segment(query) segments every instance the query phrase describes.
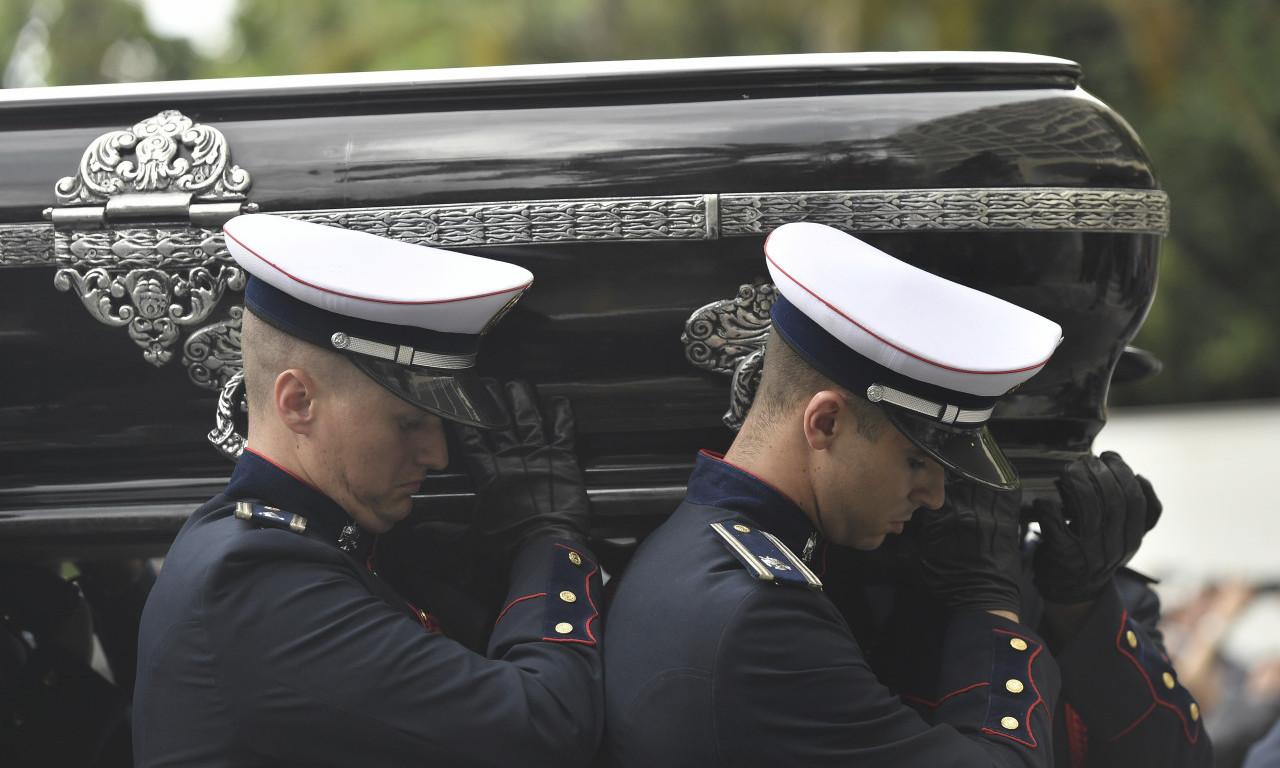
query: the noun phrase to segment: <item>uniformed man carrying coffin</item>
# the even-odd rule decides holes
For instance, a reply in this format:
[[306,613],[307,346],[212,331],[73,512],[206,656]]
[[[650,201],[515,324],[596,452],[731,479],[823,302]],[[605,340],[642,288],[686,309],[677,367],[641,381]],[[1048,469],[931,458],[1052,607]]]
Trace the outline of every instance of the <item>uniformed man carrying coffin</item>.
[[[773,231],[764,250],[778,293],[758,396],[727,455],[700,454],[683,505],[643,544],[621,579],[608,619],[606,665],[606,761],[615,766],[837,765],[841,766],[1044,765],[1051,763],[1052,707],[1060,692],[1059,669],[1038,634],[1020,622],[1019,500],[1016,475],[985,427],[997,399],[1042,369],[1061,338],[1059,325],[1022,308],[919,270],[832,228],[797,222]],[[873,551],[910,521],[921,578],[950,611],[928,716],[908,707],[878,680],[851,628],[820,584],[826,543]],[[964,478],[952,503],[943,485],[948,470]]]
[[[248,443],[225,491],[193,514],[170,549],[142,618],[135,706],[135,751],[138,766],[367,765],[582,765],[591,762],[602,726],[597,566],[584,544],[589,523],[585,489],[572,451],[573,421],[566,401],[552,402],[545,420],[528,385],[486,386],[470,373],[482,334],[530,286],[533,277],[522,267],[269,215],[248,215],[225,224],[227,246],[249,275],[242,340],[249,411]],[[487,654],[474,653],[441,632],[428,605],[414,606],[379,578],[374,539],[411,511],[411,497],[428,473],[449,463],[445,424],[456,429],[464,463],[480,481],[476,526],[513,557],[506,608],[493,628]]]

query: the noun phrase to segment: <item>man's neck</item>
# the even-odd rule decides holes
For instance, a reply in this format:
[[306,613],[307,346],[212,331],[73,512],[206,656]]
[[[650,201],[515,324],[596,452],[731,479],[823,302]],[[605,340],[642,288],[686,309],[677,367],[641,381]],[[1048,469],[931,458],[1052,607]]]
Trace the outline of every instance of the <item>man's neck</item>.
[[726,461],[772,485],[798,505],[808,518],[814,520],[815,515],[812,491],[804,461],[805,455],[802,450],[782,439],[777,438],[777,430],[758,427],[749,420],[726,452],[724,457]]

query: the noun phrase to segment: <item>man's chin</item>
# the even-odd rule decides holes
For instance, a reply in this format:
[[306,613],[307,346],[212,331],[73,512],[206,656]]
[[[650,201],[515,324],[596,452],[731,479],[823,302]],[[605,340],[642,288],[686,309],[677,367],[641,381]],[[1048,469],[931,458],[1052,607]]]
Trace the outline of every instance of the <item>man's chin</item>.
[[885,543],[887,536],[883,534],[876,537],[864,537],[851,543],[845,545],[856,550],[868,552],[877,550]]
[[375,509],[364,510],[359,514],[351,514],[352,519],[365,531],[375,534],[387,533],[394,525],[407,518],[412,509],[412,503],[411,499],[402,504],[398,504],[393,507],[383,507]]

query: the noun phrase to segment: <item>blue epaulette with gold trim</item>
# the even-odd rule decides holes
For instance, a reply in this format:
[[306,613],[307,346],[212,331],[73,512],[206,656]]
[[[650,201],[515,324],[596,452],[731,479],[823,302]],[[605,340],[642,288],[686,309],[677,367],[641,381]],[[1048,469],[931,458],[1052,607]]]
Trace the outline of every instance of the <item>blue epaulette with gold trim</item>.
[[302,533],[306,531],[308,521],[302,516],[282,511],[277,508],[255,503],[248,501],[240,501],[236,503],[235,518],[254,522],[260,525],[288,530],[297,533]]
[[723,540],[727,547],[757,579],[782,584],[805,586],[819,590],[823,589],[821,581],[794,553],[772,534],[733,520],[726,520],[714,523],[710,526]]

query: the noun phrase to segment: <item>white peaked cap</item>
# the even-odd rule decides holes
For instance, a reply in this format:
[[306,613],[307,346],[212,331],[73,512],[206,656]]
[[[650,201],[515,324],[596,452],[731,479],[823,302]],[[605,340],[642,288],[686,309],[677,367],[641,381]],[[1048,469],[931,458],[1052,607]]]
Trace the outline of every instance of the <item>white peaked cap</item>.
[[483,335],[533,283],[532,273],[518,265],[270,214],[248,214],[231,219],[223,227],[227,247],[235,261],[250,274],[245,299],[247,308],[262,320],[300,339],[346,354],[357,367],[393,393],[420,408],[452,420],[483,427],[505,425],[507,417],[472,371]]
[[448,333],[479,334],[499,311],[533,282],[533,275],[523,267],[480,257],[398,241],[354,230],[321,225],[270,214],[252,214],[235,217],[224,226],[227,245],[234,259],[251,275],[300,300],[327,311],[377,322],[418,327]]
[[[1016,486],[1016,475],[985,429],[996,400],[1044,368],[1063,335],[1058,324],[1024,308],[905,263],[845,232],[820,224],[801,222],[783,225],[771,233],[765,245],[767,265],[780,296],[773,310],[774,328],[805,358],[833,381],[874,402],[881,402],[900,430],[940,462],[964,475],[997,487]],[[996,470],[990,473],[984,455],[993,452]],[[961,452],[955,443],[956,439],[966,443]]]

